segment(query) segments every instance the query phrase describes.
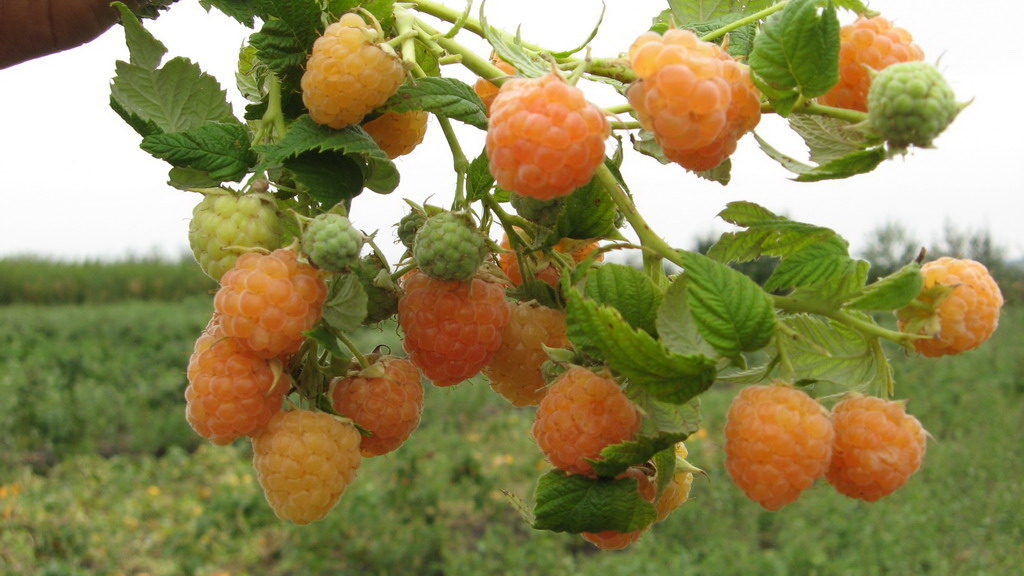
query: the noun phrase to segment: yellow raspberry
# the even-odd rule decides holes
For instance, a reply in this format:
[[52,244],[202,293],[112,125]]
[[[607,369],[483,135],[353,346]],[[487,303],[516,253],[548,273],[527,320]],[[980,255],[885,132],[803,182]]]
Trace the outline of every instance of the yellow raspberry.
[[604,159],[605,149],[604,142],[610,134],[610,126],[601,109],[588,102],[580,89],[569,84],[557,74],[552,73],[540,78],[512,79],[504,83],[490,110],[491,114],[486,143],[491,174],[502,188],[533,198],[545,200],[567,195],[590,181],[595,171]]
[[351,419],[373,435],[362,437],[360,448],[363,457],[373,457],[393,451],[402,445],[419,424],[424,402],[424,391],[419,370],[408,360],[388,356],[380,359],[374,367],[380,372],[380,376],[372,377],[361,374],[344,378],[338,378],[333,381],[332,402],[335,411]]
[[304,103],[315,122],[337,129],[360,122],[366,114],[385,103],[398,89],[404,81],[405,71],[400,61],[394,53],[377,44],[377,32],[368,26],[357,14],[345,14],[338,22],[328,26],[323,35],[316,40],[301,81]]
[[511,306],[511,316],[502,333],[502,343],[484,370],[490,381],[492,388],[516,406],[537,405],[548,391],[540,369],[548,357],[543,347],[568,348],[570,344],[566,334],[565,313],[539,305],[512,301]]
[[1000,289],[984,265],[974,260],[943,257],[922,266],[921,271],[924,277],[924,289],[918,299],[927,304],[930,300],[929,292],[939,285],[952,287],[952,291],[942,300],[934,311],[913,307],[907,307],[897,312],[900,330],[905,331],[922,315],[936,314],[940,326],[933,338],[915,340],[912,345],[923,355],[929,357],[958,354],[976,348],[989,339],[997,328],[1001,308],[1004,302]]
[[392,159],[408,154],[414,150],[423,140],[427,126],[428,112],[418,110],[407,112],[386,112],[374,119],[364,124],[363,128],[384,152]]
[[883,17],[876,16],[871,18],[860,18],[853,24],[842,27],[840,33],[841,40],[839,70],[840,80],[829,92],[819,98],[820,102],[825,105],[862,111],[867,111],[868,94],[872,81],[872,74],[894,64],[899,63],[923,60],[924,54],[920,47],[913,43],[911,34],[902,28],[895,27]]
[[628,90],[627,96],[644,128],[652,131],[668,158],[688,169],[696,171],[708,170],[720,164],[735,150],[737,140],[756,126],[760,119],[760,97],[750,77],[749,69],[736,61],[716,44],[701,41],[691,31],[671,29],[662,36],[654,32],[645,32],[630,46],[629,57],[632,68],[639,78]]
[[302,525],[322,519],[338,501],[345,490],[354,480],[361,461],[359,449],[361,436],[355,426],[326,413],[299,410],[277,413],[260,433],[252,438],[254,466],[268,501],[278,517]]
[[[487,115],[490,116],[491,106],[499,91],[499,86],[483,78],[479,78],[474,85],[474,90],[484,103],[487,111]],[[495,54],[492,54],[491,61],[495,66],[509,75],[515,75],[517,71],[513,65],[505,61]]]

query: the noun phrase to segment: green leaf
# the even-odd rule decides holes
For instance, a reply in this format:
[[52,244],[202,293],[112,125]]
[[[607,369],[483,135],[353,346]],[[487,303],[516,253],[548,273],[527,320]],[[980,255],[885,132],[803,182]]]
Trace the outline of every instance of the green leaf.
[[390,160],[371,157],[364,157],[365,162],[361,166],[364,179],[364,185],[369,189],[380,194],[388,194],[394,191],[398,186],[400,182],[400,174],[394,163]]
[[213,122],[237,123],[224,91],[213,77],[204,73],[193,63],[187,59],[178,57],[170,60],[161,69],[151,70],[121,61],[116,63],[116,73],[111,86],[111,97],[119,114],[127,115],[144,123],[150,123],[163,132],[181,132]]
[[240,181],[256,161],[256,157],[250,147],[250,140],[247,128],[237,123],[228,124],[213,122],[187,131],[156,134],[144,137],[141,147],[154,156],[167,161],[176,167],[190,168],[208,173],[209,177],[219,182],[228,181]]
[[675,404],[658,400],[643,390],[631,387],[627,392],[635,404],[640,407],[645,416],[641,431],[642,435],[651,436],[659,433],[691,435],[699,429],[701,420],[700,407],[700,398],[695,398],[684,404]]
[[716,244],[708,252],[708,256],[721,262],[742,262],[752,260],[764,255],[782,257],[792,254],[811,244],[824,241],[836,234],[830,229],[793,221],[775,214],[756,204],[745,202],[732,202],[718,215],[725,221],[748,228],[740,232],[724,233]]
[[330,207],[340,202],[350,200],[361,193],[364,185],[363,173],[359,164],[351,158],[337,152],[310,151],[284,161],[284,167],[291,171],[296,181],[302,185],[307,193],[324,207]]
[[656,325],[659,339],[670,352],[682,354],[699,354],[711,357],[717,354],[714,348],[707,343],[700,334],[697,324],[690,311],[686,286],[686,280],[684,276],[678,276],[669,286],[658,309]]
[[848,242],[837,236],[832,236],[825,240],[810,244],[782,259],[771,276],[765,284],[765,290],[776,291],[796,287],[805,287],[819,285],[847,273],[856,263],[848,254]]
[[865,261],[851,259],[844,270],[840,273],[827,278],[816,284],[799,288],[792,293],[792,297],[813,301],[821,305],[832,307],[839,305],[862,291],[867,281],[870,264]]
[[652,459],[654,463],[656,471],[657,491],[656,493],[659,498],[669,484],[673,481],[676,467],[676,457],[674,446],[656,453]]
[[729,184],[731,180],[731,158],[726,158],[722,163],[715,167],[707,170],[693,172],[700,178],[718,183],[724,186]]
[[350,332],[359,328],[367,314],[367,308],[368,298],[357,274],[348,273],[333,277],[328,283],[328,296],[323,308],[323,321],[332,328],[341,332]]
[[788,117],[790,126],[802,137],[809,149],[810,159],[814,162],[820,164],[843,157],[849,154],[867,147],[864,135],[850,122],[821,115],[803,114],[794,114]]
[[122,107],[115,98],[111,95],[109,102],[110,107],[130,126],[143,137],[153,134],[158,134],[162,131],[153,121],[144,119]]
[[570,475],[558,470],[552,470],[539,478],[535,494],[535,529],[559,532],[599,532],[605,530],[631,531],[643,529],[655,520],[656,514],[653,505],[640,495],[636,478],[613,479],[595,478],[579,475]]
[[830,160],[818,166],[810,166],[783,154],[769,144],[754,132],[755,138],[764,152],[783,166],[798,175],[794,180],[802,182],[810,182],[831,179],[840,179],[872,171],[883,161],[887,158],[887,154],[883,146],[852,152],[844,156]]
[[732,14],[740,14],[757,12],[771,5],[773,0],[669,0],[670,9],[677,22],[680,26],[707,21],[720,17]]
[[582,239],[597,238],[613,236],[616,232],[616,218],[618,214],[618,208],[600,183],[592,180],[587,184],[575,191],[566,198],[565,207],[560,214],[557,228],[562,238]]
[[499,29],[489,25],[485,13],[486,0],[480,3],[479,14],[479,20],[485,38],[494,50],[501,58],[515,67],[518,75],[525,77],[539,77],[548,74],[551,70],[550,64],[525,48],[518,34],[514,37]]
[[585,291],[586,296],[603,305],[610,306],[618,310],[624,319],[635,328],[641,329],[652,335],[656,335],[655,322],[656,315],[662,296],[652,281],[641,271],[633,267],[617,264],[606,264],[592,269],[588,273]]
[[470,164],[467,174],[466,181],[467,202],[471,202],[479,200],[489,193],[494,184],[494,178],[491,174],[489,168],[489,160],[485,149]]
[[296,32],[285,22],[281,20],[269,20],[263,26],[259,32],[250,36],[250,44],[255,48],[258,59],[279,75],[291,77],[301,74],[301,70],[308,58],[307,52],[315,38],[296,36]]
[[398,112],[417,110],[423,110],[458,120],[482,129],[486,131],[488,123],[484,104],[469,85],[457,79],[447,78],[426,77],[404,85],[384,104],[387,109]]
[[181,190],[192,190],[196,189],[217,187],[221,182],[212,178],[205,172],[189,168],[172,167],[169,173],[168,185]]
[[150,32],[143,27],[138,17],[122,2],[115,2],[111,5],[117,9],[120,14],[121,23],[125,30],[126,41],[130,55],[130,63],[151,70],[156,69],[167,51],[165,45],[154,37]]
[[240,49],[236,74],[236,85],[243,97],[252,102],[261,102],[267,92],[266,84],[271,73],[265,64],[259,61],[256,55],[256,50],[253,46],[246,44]]
[[677,404],[685,403],[711,386],[715,375],[714,362],[707,357],[696,355],[685,356],[668,352],[663,345],[645,332],[632,328],[617,310],[585,298],[575,289],[569,289],[566,297],[568,305],[567,315],[568,337],[577,349],[604,359],[612,369],[629,379],[632,384],[643,388],[658,399]]
[[839,79],[838,61],[840,44],[839,37],[840,26],[836,14],[835,6],[828,1],[819,15],[817,0],[790,0],[784,9],[770,18],[755,39],[749,62],[755,83],[773,100],[782,100],[788,104],[797,97],[814,98],[827,92]]
[[674,446],[677,442],[685,440],[688,434],[662,434],[652,437],[641,436],[638,440],[625,442],[608,446],[601,450],[601,460],[588,460],[592,465],[595,471],[599,476],[614,477],[625,471],[631,466],[645,463],[657,453]]
[[251,29],[254,25],[254,19],[258,16],[262,16],[252,0],[200,0],[200,4],[208,13],[211,8],[216,8],[223,13]]
[[335,151],[388,162],[387,156],[360,126],[349,126],[338,131],[315,123],[307,114],[294,121],[281,141],[272,145],[257,146],[256,148],[265,155],[259,168],[264,169],[270,166],[281,163],[286,159],[308,151]]
[[805,314],[783,317],[781,321],[799,337],[782,339],[789,362],[793,368],[793,377],[797,380],[826,380],[840,385],[848,389],[866,385],[876,380],[880,373],[875,356],[869,344],[860,333],[841,324],[819,317]]
[[[721,45],[728,36],[728,43],[726,51],[735,58],[746,58],[752,50],[754,41],[757,31],[756,25],[752,23],[733,30],[728,33],[712,41]],[[706,21],[683,25],[682,28],[691,30],[699,37],[726,26],[747,15],[743,13],[729,13]]]
[[344,14],[352,11],[359,6],[370,12],[379,22],[384,22],[390,19],[392,15],[394,7],[394,0],[327,0],[327,11],[338,20]]
[[738,356],[741,352],[757,350],[765,346],[774,334],[776,318],[771,297],[748,277],[726,265],[699,254],[684,252],[682,256],[687,287],[688,304],[702,337],[722,355],[730,358]]
[[634,149],[643,154],[652,157],[660,163],[666,165],[673,162],[665,156],[664,150],[657,141],[653,131],[641,129],[636,136],[630,135]]
[[904,307],[914,300],[925,286],[919,263],[913,262],[893,273],[867,286],[845,305],[849,308],[863,310],[896,310]]
[[866,4],[860,0],[834,0],[837,7],[846,9],[854,12],[858,14],[863,14],[873,12],[868,9]]
[[589,46],[591,41],[595,38],[603,21],[606,11],[607,6],[602,1],[602,9],[597,22],[586,39],[576,47],[565,51],[551,53],[552,56],[556,58],[565,58],[570,56],[585,49]]

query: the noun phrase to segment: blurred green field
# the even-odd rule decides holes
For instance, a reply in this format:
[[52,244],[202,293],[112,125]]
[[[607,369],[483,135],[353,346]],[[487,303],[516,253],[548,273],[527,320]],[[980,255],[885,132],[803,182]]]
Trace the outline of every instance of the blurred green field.
[[[255,481],[244,441],[223,449],[199,441],[183,420],[184,367],[193,341],[211,313],[208,297],[176,303],[140,302],[114,304],[0,307],[0,575],[325,575],[626,574],[889,575],[1018,575],[1024,573],[1024,509],[1020,505],[1024,460],[1024,357],[1019,344],[1024,336],[1024,309],[1009,309],[995,338],[984,348],[952,360],[896,359],[899,393],[934,436],[922,471],[896,495],[871,505],[840,497],[822,483],[780,513],[763,512],[733,487],[724,470],[720,438],[724,412],[735,390],[718,387],[706,395],[704,432],[689,441],[691,461],[709,471],[711,481],[696,480],[692,500],[627,552],[600,553],[576,536],[531,531],[501,493],[503,489],[529,500],[534,479],[546,466],[527,433],[533,412],[508,406],[481,381],[450,389],[429,389],[423,425],[399,452],[364,462],[357,482],[325,521],[302,528],[276,521]],[[398,343],[392,328],[361,333],[360,344]]]

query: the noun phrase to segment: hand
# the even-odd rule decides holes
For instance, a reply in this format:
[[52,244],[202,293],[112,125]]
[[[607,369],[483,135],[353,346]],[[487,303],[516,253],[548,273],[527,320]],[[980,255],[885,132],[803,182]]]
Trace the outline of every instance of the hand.
[[[0,69],[42,56],[78,46],[94,39],[111,27],[118,19],[116,10],[110,7],[110,0],[0,0]],[[126,4],[135,9],[145,0],[125,0]]]

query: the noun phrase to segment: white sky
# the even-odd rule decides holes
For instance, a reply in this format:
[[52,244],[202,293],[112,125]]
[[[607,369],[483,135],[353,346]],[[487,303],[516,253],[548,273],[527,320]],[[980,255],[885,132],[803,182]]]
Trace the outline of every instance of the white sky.
[[[850,240],[855,251],[866,244],[868,233],[885,220],[902,220],[924,243],[934,240],[946,220],[972,228],[986,227],[1015,257],[1024,254],[1024,231],[1018,222],[1024,213],[1024,155],[1019,141],[1024,128],[1019,102],[1024,84],[1014,63],[1023,60],[1016,24],[1024,18],[1024,3],[1007,0],[874,0],[870,6],[911,31],[931,62],[937,60],[960,100],[976,99],[930,150],[917,150],[905,159],[888,162],[872,173],[846,180],[809,184],[788,181],[788,173],[760,151],[751,137],[745,138],[733,158],[733,183],[726,187],[702,181],[674,165],[664,166],[627,148],[624,171],[640,209],[655,229],[677,246],[691,246],[694,235],[726,228],[713,217],[731,200],[751,200],[801,220],[832,227]],[[65,258],[104,257],[154,253],[175,255],[187,250],[187,224],[199,195],[175,190],[165,184],[168,165],[138,148],[140,138],[107,105],[114,60],[128,58],[119,26],[89,45],[0,71],[0,110],[4,111],[0,158],[2,210],[0,214],[0,256],[29,253]],[[366,192],[355,201],[352,220],[366,232],[379,228],[388,256],[397,255],[391,226],[406,209],[401,196],[447,204],[452,196],[455,181],[441,130],[432,121],[424,146],[398,162],[404,182],[390,197]],[[169,56],[187,55],[220,80],[239,110],[243,101],[234,87],[235,55],[249,31],[216,12],[208,15],[194,2],[184,0],[149,27],[169,47]],[[600,2],[583,0],[489,0],[489,22],[511,31],[521,23],[525,39],[556,49],[566,49],[584,39],[600,11]],[[608,10],[602,30],[593,44],[595,56],[610,56],[624,50],[665,4],[664,0],[607,0]],[[781,150],[803,160],[802,141],[774,116],[766,116],[757,131]],[[476,155],[484,143],[482,131],[457,124],[468,155]],[[587,88],[593,102],[604,107],[622,102],[605,87]],[[445,72],[472,83],[473,77],[456,64]],[[459,39],[485,53],[484,45],[467,32]]]

